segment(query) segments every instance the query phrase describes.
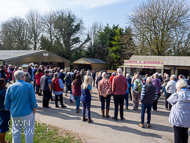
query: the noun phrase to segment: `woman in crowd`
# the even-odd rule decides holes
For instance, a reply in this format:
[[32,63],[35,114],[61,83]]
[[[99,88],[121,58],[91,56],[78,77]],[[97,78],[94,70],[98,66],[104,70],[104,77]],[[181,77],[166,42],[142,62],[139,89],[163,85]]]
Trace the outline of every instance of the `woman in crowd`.
[[153,103],[153,110],[157,110],[157,108],[158,100],[160,96],[160,92],[161,82],[159,78],[158,79],[158,74],[154,74],[153,77],[152,83],[156,88],[158,97]]
[[10,113],[9,111],[5,111],[4,103],[6,91],[5,84],[5,80],[1,78],[0,79],[0,143],[9,143],[9,141],[5,141],[5,135],[6,133],[9,129]]
[[186,88],[188,88],[187,82],[185,80],[181,79],[176,83],[176,86],[177,92],[171,95],[167,100],[172,106],[172,107],[169,118],[169,122],[173,125],[174,131],[174,137],[175,143],[188,143],[188,129],[190,126],[190,90]]
[[111,93],[112,95],[111,83],[109,79],[106,79],[106,74],[104,71],[102,74],[103,79],[100,81],[99,80],[98,89],[101,102],[101,106],[102,116],[104,119],[105,115],[104,109],[105,107],[105,99],[106,101],[106,118],[110,117],[109,116],[110,101]]
[[131,110],[138,110],[139,102],[139,100],[141,92],[143,85],[142,81],[140,79],[139,75],[137,74],[136,73],[135,77],[133,89],[133,109]]
[[[90,110],[91,102],[92,91],[91,87],[92,88],[89,83],[90,79],[88,76],[84,79],[84,83],[82,85],[81,90],[82,92],[80,100],[81,100],[83,107],[83,112],[82,110],[83,117],[82,121],[86,121],[88,120],[88,123],[92,122]],[[86,108],[87,110],[88,119],[87,120],[85,116]]]
[[57,71],[54,75],[54,78],[52,80],[53,88],[53,92],[55,95],[55,107],[58,108],[59,108],[58,103],[58,96],[59,96],[61,107],[61,108],[65,108],[67,106],[64,106],[63,102],[63,98],[62,93],[64,89],[64,86],[62,81],[59,77],[58,79],[58,73]]
[[89,84],[92,88],[93,78],[91,77],[91,73],[89,69],[86,74],[86,76],[84,76],[84,78],[89,77]]
[[40,84],[40,80],[43,75],[42,70],[39,68],[38,67],[36,74],[35,73],[36,85],[36,91],[39,96],[43,95],[41,93]]
[[73,81],[72,86],[72,93],[76,102],[76,113],[79,113],[80,109],[79,110],[80,102],[81,92],[81,88],[82,82],[80,74],[77,74],[76,77],[77,78]]
[[[166,87],[166,91],[165,106],[165,110],[168,110],[168,104],[167,100],[170,96],[172,94],[176,92],[176,83],[175,78],[176,77],[172,76],[171,75],[170,80],[167,84]],[[171,106],[172,107],[170,103],[169,105],[169,110],[171,110]]]

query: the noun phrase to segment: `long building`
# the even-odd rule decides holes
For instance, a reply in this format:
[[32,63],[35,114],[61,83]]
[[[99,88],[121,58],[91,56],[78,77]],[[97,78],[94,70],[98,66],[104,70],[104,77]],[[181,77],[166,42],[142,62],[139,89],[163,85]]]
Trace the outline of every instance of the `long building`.
[[161,73],[168,73],[169,75],[174,74],[177,76],[180,74],[184,75],[189,78],[190,74],[190,57],[186,56],[147,56],[133,55],[129,60],[125,60],[124,63],[124,68],[125,72],[127,72],[131,74],[134,74],[134,72],[140,72],[141,75],[149,74],[150,75],[156,72]]
[[0,65],[5,63],[6,62],[13,65],[20,66],[20,65],[32,63],[40,65],[49,65],[52,67],[59,67],[62,69],[66,69],[70,70],[70,65],[71,61],[70,61],[52,53],[45,50],[0,50]]

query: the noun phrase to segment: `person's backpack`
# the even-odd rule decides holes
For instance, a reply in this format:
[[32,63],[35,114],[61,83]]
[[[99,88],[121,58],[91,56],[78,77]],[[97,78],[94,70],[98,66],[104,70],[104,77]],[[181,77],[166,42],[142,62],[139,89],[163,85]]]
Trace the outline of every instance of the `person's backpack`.
[[141,93],[142,88],[141,85],[141,79],[139,82],[135,81],[137,85],[137,87],[136,91],[139,93]]

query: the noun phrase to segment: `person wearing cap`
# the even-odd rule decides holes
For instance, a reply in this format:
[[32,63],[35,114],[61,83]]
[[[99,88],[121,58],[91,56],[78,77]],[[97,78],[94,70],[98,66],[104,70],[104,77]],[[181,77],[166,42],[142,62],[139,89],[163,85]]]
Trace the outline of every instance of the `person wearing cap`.
[[40,87],[43,92],[43,107],[46,108],[50,108],[49,105],[49,101],[51,97],[52,88],[52,84],[51,79],[49,76],[49,70],[45,70],[45,75],[42,76],[40,80],[41,87]]
[[35,75],[37,71],[38,67],[37,63],[34,67],[34,69],[32,71],[32,76],[34,91],[36,88],[36,84]]
[[33,143],[34,128],[35,122],[35,116],[37,104],[34,90],[32,84],[25,82],[25,74],[23,71],[19,70],[14,73],[14,74],[17,81],[13,84],[8,87],[5,98],[4,107],[5,105],[5,110],[10,110],[11,115],[12,119],[12,133],[13,137],[12,142],[15,143],[21,143],[21,140],[22,128],[24,128],[25,140],[26,143]]
[[28,66],[24,66],[22,67],[24,74],[25,72],[25,78],[26,76],[25,81],[26,82],[31,83],[31,77],[28,71]]

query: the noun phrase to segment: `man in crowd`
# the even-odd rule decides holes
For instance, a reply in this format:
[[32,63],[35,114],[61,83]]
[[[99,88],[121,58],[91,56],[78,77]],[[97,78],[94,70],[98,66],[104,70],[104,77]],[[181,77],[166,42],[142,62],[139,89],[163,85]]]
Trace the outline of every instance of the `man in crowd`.
[[143,86],[141,95],[140,102],[142,103],[141,114],[141,122],[137,124],[142,128],[144,127],[144,117],[145,111],[147,108],[147,127],[150,128],[151,112],[151,108],[154,100],[155,101],[157,98],[157,91],[155,86],[153,85],[152,84],[152,80],[149,76],[146,81],[146,84]]
[[26,76],[25,81],[26,82],[31,83],[31,77],[28,71],[28,66],[23,66],[25,67],[21,67],[23,68],[23,72],[25,73],[25,78]]
[[[28,67],[28,71],[31,77],[32,75],[32,63],[30,63]],[[31,79],[32,81],[32,78]]]
[[65,70],[61,69],[59,74],[59,78],[62,80],[63,84],[65,83],[64,77],[65,79],[65,74],[63,73],[64,71]]
[[45,70],[45,75],[41,77],[40,83],[41,85],[41,87],[40,87],[43,92],[43,107],[46,108],[50,108],[49,105],[49,101],[51,97],[52,88],[52,84],[51,79],[49,76],[49,70]]
[[120,104],[120,117],[122,121],[124,119],[123,114],[123,107],[125,94],[128,88],[126,76],[125,78],[122,74],[122,70],[123,69],[119,68],[117,70],[118,75],[113,78],[112,87],[112,91],[114,95],[114,100],[115,108],[114,117],[111,118],[116,121],[117,121],[118,109],[118,104]]
[[32,86],[33,85],[26,82],[25,81],[25,75],[23,71],[20,70],[16,71],[14,75],[17,80],[17,82],[9,86],[6,94],[5,101],[5,109],[10,111],[12,119],[12,126],[13,142],[16,143],[21,143],[21,140],[22,128],[24,128],[25,140],[26,143],[33,143],[33,137],[34,131],[35,119],[36,107],[37,107],[35,94],[34,89]]
[[34,67],[33,71],[32,69],[32,73],[33,85],[35,91],[36,85],[35,74],[36,74],[38,67],[37,63]]

